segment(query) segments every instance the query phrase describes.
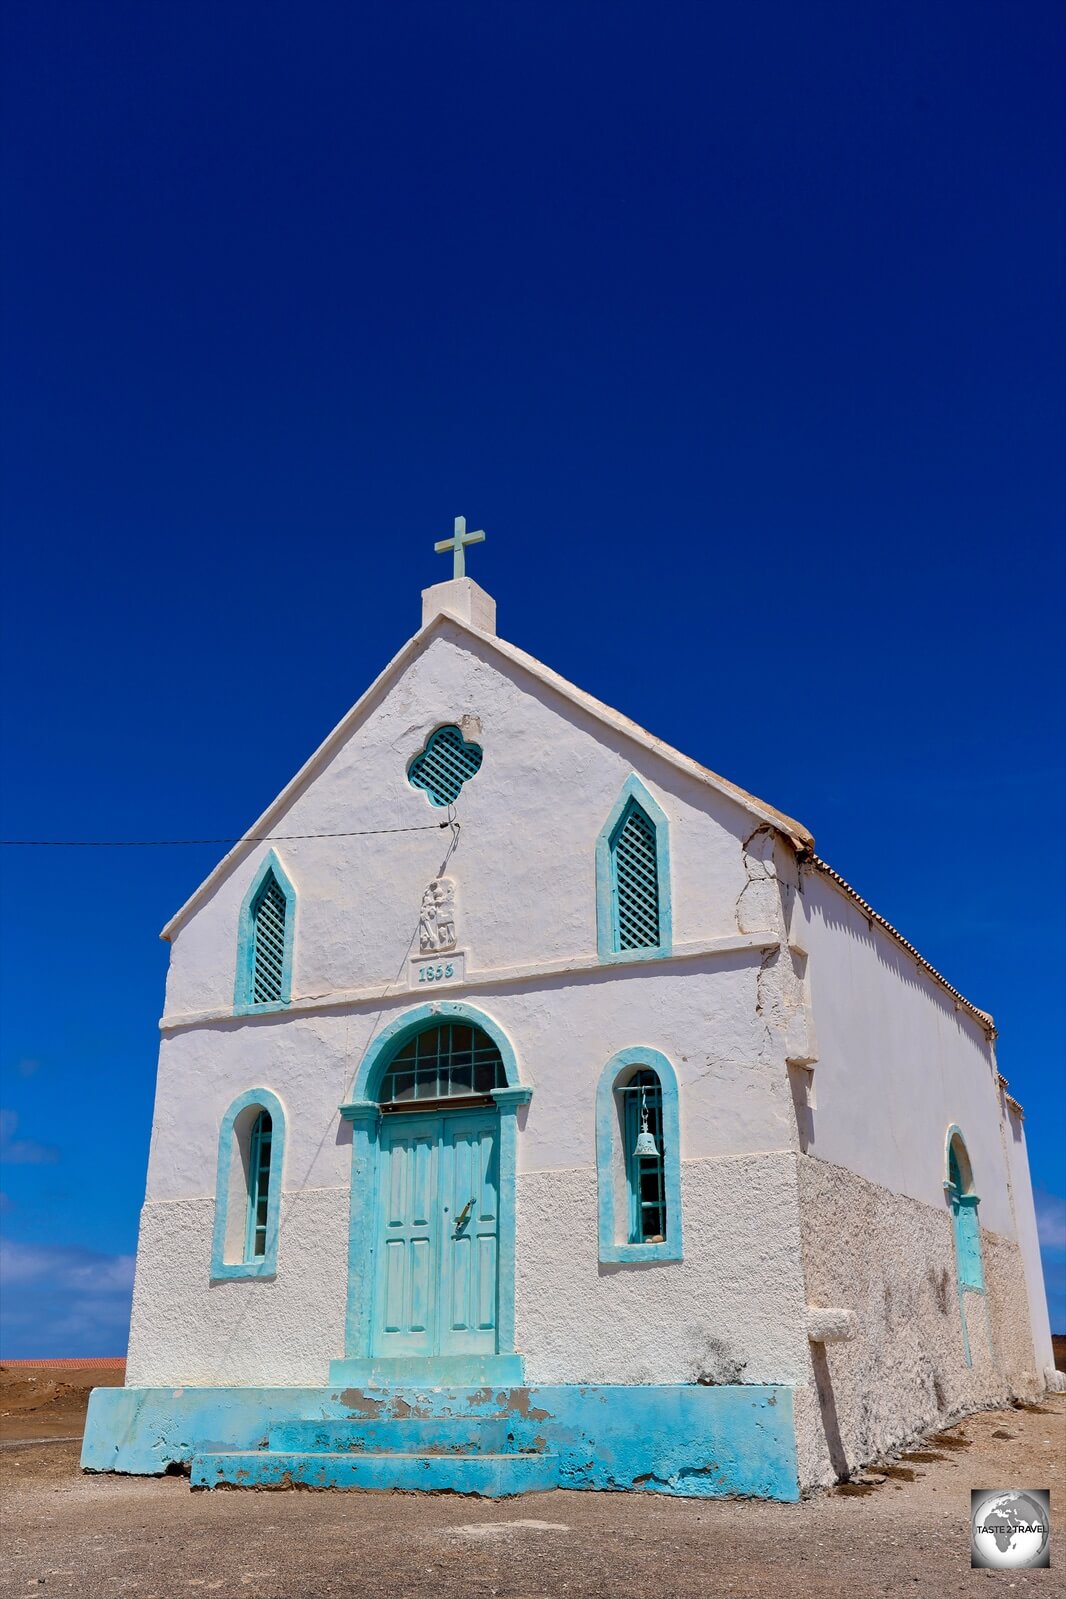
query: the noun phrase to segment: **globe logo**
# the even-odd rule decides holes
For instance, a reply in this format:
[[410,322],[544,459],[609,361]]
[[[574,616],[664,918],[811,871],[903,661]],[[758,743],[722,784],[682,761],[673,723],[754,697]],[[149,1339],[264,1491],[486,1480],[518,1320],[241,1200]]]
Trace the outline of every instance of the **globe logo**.
[[1015,1569],[1045,1567],[1050,1564],[1049,1547],[1050,1534],[1049,1495],[1046,1490],[984,1490],[973,1490],[971,1497],[971,1563],[973,1567],[997,1569]]

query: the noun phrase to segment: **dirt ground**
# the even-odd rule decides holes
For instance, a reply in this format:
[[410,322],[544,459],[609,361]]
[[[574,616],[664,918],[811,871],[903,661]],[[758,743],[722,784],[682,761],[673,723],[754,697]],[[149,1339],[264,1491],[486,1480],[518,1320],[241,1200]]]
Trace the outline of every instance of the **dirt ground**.
[[[58,1441],[80,1431],[85,1395],[94,1382],[121,1382],[121,1370],[0,1370],[0,1595],[77,1595],[81,1599],[193,1599],[211,1594],[266,1599],[431,1595],[494,1599],[690,1599],[865,1598],[872,1595],[984,1595],[988,1576],[1016,1594],[1062,1595],[1066,1547],[1066,1396],[1049,1396],[1040,1406],[978,1414],[867,1475],[883,1480],[849,1485],[790,1506],[747,1501],[695,1501],[651,1495],[557,1492],[495,1502],[455,1497],[363,1493],[223,1491],[193,1493],[183,1477],[140,1479],[80,1474],[77,1442]],[[1002,1573],[970,1571],[968,1532],[970,1488],[1050,1487],[1053,1519],[1052,1570]]]

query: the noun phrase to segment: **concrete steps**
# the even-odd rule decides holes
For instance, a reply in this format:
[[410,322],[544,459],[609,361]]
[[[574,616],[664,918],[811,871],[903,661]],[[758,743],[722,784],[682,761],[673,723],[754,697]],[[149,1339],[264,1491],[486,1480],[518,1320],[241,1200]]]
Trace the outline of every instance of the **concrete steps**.
[[427,1453],[375,1452],[350,1449],[344,1453],[267,1450],[207,1453],[193,1456],[190,1483],[195,1489],[224,1486],[272,1489],[296,1487],[312,1488],[446,1492],[495,1498],[549,1490],[558,1486],[558,1460],[548,1453]]
[[544,1441],[537,1436],[535,1425],[515,1417],[447,1417],[427,1418],[408,1417],[317,1420],[296,1419],[271,1426],[267,1443],[269,1451],[343,1454],[352,1451],[398,1454],[506,1454],[542,1451]]

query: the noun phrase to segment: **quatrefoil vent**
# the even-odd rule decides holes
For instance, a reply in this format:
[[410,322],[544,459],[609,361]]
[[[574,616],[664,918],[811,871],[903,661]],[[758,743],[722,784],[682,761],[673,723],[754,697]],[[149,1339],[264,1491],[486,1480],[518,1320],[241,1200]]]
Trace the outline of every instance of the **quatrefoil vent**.
[[479,771],[483,758],[482,747],[466,741],[459,727],[449,724],[436,729],[429,737],[424,748],[412,761],[408,770],[408,779],[412,786],[424,790],[434,805],[444,807],[457,799],[464,783]]

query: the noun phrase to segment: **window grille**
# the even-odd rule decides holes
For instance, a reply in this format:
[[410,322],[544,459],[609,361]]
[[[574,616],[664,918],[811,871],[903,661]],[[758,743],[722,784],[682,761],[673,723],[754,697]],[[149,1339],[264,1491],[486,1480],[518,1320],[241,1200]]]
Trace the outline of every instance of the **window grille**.
[[[630,1243],[664,1242],[667,1237],[667,1212],[665,1182],[665,1152],[663,1138],[662,1093],[659,1079],[655,1071],[639,1070],[624,1087],[616,1090],[622,1101],[626,1168],[630,1216]],[[647,1111],[647,1128],[654,1138],[658,1154],[638,1156],[635,1152],[638,1136],[642,1129],[644,1111]]]
[[434,806],[443,807],[456,800],[465,782],[479,771],[483,758],[482,747],[465,740],[459,726],[447,725],[436,730],[430,737],[424,749],[410,765],[408,778],[413,787],[424,789]]
[[250,1261],[266,1257],[266,1246],[272,1139],[272,1120],[267,1110],[260,1110],[251,1133],[248,1166],[248,1211],[246,1235],[245,1260]]
[[660,943],[659,891],[656,834],[654,826],[644,811],[635,801],[631,801],[624,813],[612,843],[616,948],[620,950],[658,947]]
[[446,1023],[423,1030],[407,1042],[393,1059],[383,1077],[379,1098],[382,1104],[395,1104],[487,1094],[506,1085],[506,1076],[498,1047],[484,1031],[468,1024]]
[[281,1000],[283,991],[283,970],[287,905],[286,897],[272,872],[269,872],[253,909],[253,943],[252,1002],[256,1004],[274,1003]]

